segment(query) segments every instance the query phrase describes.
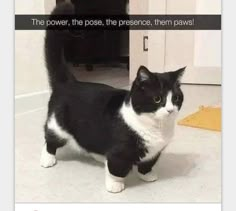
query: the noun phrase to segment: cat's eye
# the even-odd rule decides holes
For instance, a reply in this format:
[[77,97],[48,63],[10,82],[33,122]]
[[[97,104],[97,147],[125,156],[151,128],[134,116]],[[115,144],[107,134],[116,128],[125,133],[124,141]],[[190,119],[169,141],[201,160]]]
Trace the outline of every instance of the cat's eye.
[[154,102],[157,104],[159,104],[160,103],[162,99],[161,96],[157,96],[153,98]]
[[175,102],[178,102],[180,98],[178,95],[175,95],[173,98],[174,103]]

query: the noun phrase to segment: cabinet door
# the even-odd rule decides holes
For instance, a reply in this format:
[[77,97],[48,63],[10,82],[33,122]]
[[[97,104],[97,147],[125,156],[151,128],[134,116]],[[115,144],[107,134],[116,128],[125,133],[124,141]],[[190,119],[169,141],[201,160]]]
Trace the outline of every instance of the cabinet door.
[[[164,72],[165,60],[165,43],[166,31],[164,30],[149,30],[148,33],[148,67],[150,71],[155,72]],[[155,14],[161,15],[165,15],[166,13],[166,0],[149,0],[149,10],[148,14],[153,15],[157,15]]]
[[[164,60],[165,38],[165,31],[163,30],[156,31],[146,30],[131,30],[130,33],[130,80],[133,81],[136,75],[138,69],[141,64],[149,68],[153,72],[164,72]],[[152,14],[165,14],[166,6],[166,0],[129,0],[129,14],[141,14],[145,15]]]
[[[147,40],[148,35],[148,31],[146,30],[130,30],[130,41],[129,46],[130,50],[130,80],[132,81],[135,79],[137,71],[140,65],[144,65],[147,66],[148,64],[148,38]],[[148,0],[129,0],[129,13],[130,15],[139,14],[148,14],[149,8]]]
[[[190,31],[186,30],[180,30],[178,31],[166,31],[166,36],[165,41],[166,45],[165,50],[165,71],[173,70],[185,66],[187,66],[185,74],[183,78],[183,83],[204,84],[221,84],[221,31],[199,30]],[[170,0],[166,1],[166,10],[167,14],[221,14],[221,0]]]

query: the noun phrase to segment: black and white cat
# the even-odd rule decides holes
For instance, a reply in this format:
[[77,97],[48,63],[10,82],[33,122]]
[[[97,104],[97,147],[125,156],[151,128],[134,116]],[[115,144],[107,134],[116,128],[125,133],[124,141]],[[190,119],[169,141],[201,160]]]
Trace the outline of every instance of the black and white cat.
[[[105,183],[107,191],[115,193],[122,191],[125,187],[124,180],[133,166],[137,166],[138,175],[142,180],[149,181],[155,181],[157,177],[156,173],[152,171],[152,168],[157,161],[162,151],[168,144],[173,136],[176,116],[182,105],[183,99],[183,94],[180,88],[180,79],[183,74],[185,67],[174,72],[158,73],[152,73],[146,67],[142,66],[138,70],[136,78],[133,83],[130,91],[114,88],[107,85],[95,83],[81,82],[74,79],[63,59],[63,47],[69,38],[69,33],[65,31],[47,30],[45,41],[45,51],[46,61],[52,92],[48,107],[48,115],[45,126],[45,136],[46,142],[43,148],[41,158],[41,166],[46,167],[50,167],[56,165],[56,153],[57,149],[67,144],[72,143],[74,147],[79,147],[83,149],[96,159],[104,161],[105,165]],[[67,3],[61,4],[55,8],[52,14],[73,14],[73,6]]]

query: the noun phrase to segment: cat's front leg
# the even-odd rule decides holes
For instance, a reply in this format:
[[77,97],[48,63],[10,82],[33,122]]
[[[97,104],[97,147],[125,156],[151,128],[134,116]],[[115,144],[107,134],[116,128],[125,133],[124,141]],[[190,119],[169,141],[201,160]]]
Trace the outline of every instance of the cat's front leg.
[[114,176],[109,170],[106,164],[105,175],[106,173],[105,177],[105,181],[106,189],[108,192],[114,193],[118,193],[124,190],[125,188],[124,179],[126,178]]
[[157,173],[153,171],[153,167],[157,161],[160,155],[160,152],[156,157],[151,160],[142,162],[137,165],[138,169],[138,174],[139,178],[143,180],[143,181],[150,182],[156,181],[158,178]]
[[109,192],[113,193],[117,193],[123,191],[125,188],[125,178],[128,174],[132,167],[132,165],[131,163],[121,159],[117,157],[109,157],[106,162],[105,165],[105,180],[106,190]]

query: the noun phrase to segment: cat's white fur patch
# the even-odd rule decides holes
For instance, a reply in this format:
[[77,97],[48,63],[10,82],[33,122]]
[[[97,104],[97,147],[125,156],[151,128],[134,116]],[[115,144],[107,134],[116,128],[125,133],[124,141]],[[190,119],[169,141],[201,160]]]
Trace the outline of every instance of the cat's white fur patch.
[[172,92],[168,92],[167,96],[166,105],[165,107],[168,112],[170,112],[174,111],[174,106],[172,102]]
[[65,130],[58,124],[55,114],[53,113],[50,117],[47,122],[47,128],[51,130],[56,135],[60,138],[66,140],[66,145],[70,148],[71,148],[81,154],[88,155],[95,159],[96,161],[104,163],[105,161],[105,156],[99,154],[88,152],[78,144],[74,137]]
[[[167,118],[168,119],[172,118],[176,116],[175,114],[178,113],[178,107],[175,105],[173,105],[172,100],[172,95],[173,95],[171,91],[169,91],[167,95],[166,101],[166,105],[163,107],[162,107],[155,112],[155,117],[160,120],[162,120],[163,118],[163,120]],[[171,112],[172,112],[173,112],[172,114]],[[171,114],[170,116],[170,112]]]
[[121,108],[120,113],[126,124],[134,131],[144,140],[145,147],[148,149],[148,153],[146,153],[145,157],[141,158],[141,161],[146,161],[151,159],[154,157],[167,146],[171,139],[173,135],[174,131],[176,112],[170,114],[166,109],[173,109],[173,111],[178,111],[173,105],[171,101],[172,93],[168,93],[167,101],[166,106],[160,109],[154,113],[144,113],[138,114],[134,111],[131,100],[128,104],[124,103]]
[[57,136],[61,139],[66,141],[66,145],[74,150],[78,151],[80,153],[85,153],[85,150],[81,147],[79,146],[74,137],[65,130],[58,124],[55,114],[53,113],[50,117],[47,122],[47,128],[51,130]]
[[72,135],[71,135],[60,126],[57,121],[56,118],[55,114],[53,113],[50,117],[47,122],[47,128],[54,132],[55,134],[56,135],[62,139],[69,140],[74,139]]
[[152,182],[157,180],[158,178],[157,174],[153,171],[149,172],[145,174],[142,174],[138,172],[138,177],[144,181],[148,182]]
[[114,193],[118,193],[124,190],[125,189],[124,178],[118,177],[115,176],[110,173],[107,165],[107,161],[105,161],[105,180],[106,190],[109,192]]
[[55,156],[47,152],[47,148],[46,143],[43,147],[43,149],[41,154],[40,165],[45,168],[48,168],[54,166],[56,164],[56,160]]

